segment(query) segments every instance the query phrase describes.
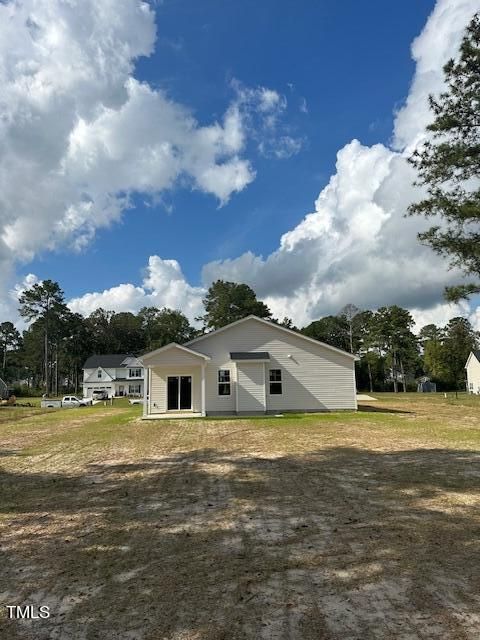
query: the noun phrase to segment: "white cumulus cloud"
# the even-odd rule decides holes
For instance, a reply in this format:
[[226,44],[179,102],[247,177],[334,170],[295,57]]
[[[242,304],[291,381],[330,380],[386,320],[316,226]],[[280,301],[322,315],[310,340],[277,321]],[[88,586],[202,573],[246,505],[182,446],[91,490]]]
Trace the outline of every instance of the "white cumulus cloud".
[[279,93],[264,87],[250,89],[233,87],[232,101],[222,118],[209,123],[199,123],[189,108],[174,101],[165,92],[135,79],[135,60],[153,53],[156,37],[155,16],[151,4],[137,0],[5,0],[0,6],[0,290],[12,282],[14,264],[31,259],[40,252],[61,246],[82,249],[92,240],[97,229],[111,225],[131,206],[131,195],[138,192],[156,199],[161,192],[178,184],[211,194],[223,205],[235,193],[245,188],[255,178],[255,172],[245,154],[248,137],[254,133],[253,122],[257,111],[263,122],[267,118],[280,119],[286,101]]
[[107,310],[137,312],[144,306],[167,307],[182,310],[192,322],[203,312],[202,299],[205,293],[205,289],[189,285],[186,281],[179,264],[176,260],[164,260],[157,256],[150,256],[142,283],[138,286],[128,283],[118,285],[100,292],[88,293],[84,295],[70,300],[68,304],[71,310],[86,316],[101,307]]
[[414,146],[421,140],[429,120],[428,94],[443,89],[443,64],[456,55],[466,26],[475,12],[480,10],[480,0],[439,0],[420,36],[413,43],[412,51],[416,64],[416,71],[408,98],[396,117],[392,148],[380,144],[368,147],[354,139],[337,153],[336,172],[315,201],[315,210],[309,214],[293,229],[282,236],[278,249],[264,258],[248,252],[234,259],[215,261],[204,266],[203,279],[206,284],[218,278],[249,283],[280,318],[286,314],[301,325],[328,313],[336,313],[350,301],[363,308],[373,308],[383,305],[398,304],[414,310],[417,318],[436,318],[443,323],[447,313],[465,312],[465,307],[443,305],[442,294],[445,286],[459,281],[462,274],[449,268],[445,260],[419,244],[417,234],[429,225],[422,218],[404,218],[409,204],[422,196],[420,190],[412,186],[415,174],[406,159]]

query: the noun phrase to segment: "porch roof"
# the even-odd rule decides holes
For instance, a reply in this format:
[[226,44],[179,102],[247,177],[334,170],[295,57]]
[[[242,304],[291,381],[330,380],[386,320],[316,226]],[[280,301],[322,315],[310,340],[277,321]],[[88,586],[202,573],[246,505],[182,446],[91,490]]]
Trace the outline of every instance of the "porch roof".
[[[205,362],[211,359],[210,357],[187,347],[175,343],[171,343],[142,356],[141,360],[145,366],[154,366],[157,364],[168,363],[169,359],[177,354],[189,357]],[[176,361],[171,364],[178,364]]]
[[230,357],[232,361],[269,361],[270,357],[268,352],[230,352]]

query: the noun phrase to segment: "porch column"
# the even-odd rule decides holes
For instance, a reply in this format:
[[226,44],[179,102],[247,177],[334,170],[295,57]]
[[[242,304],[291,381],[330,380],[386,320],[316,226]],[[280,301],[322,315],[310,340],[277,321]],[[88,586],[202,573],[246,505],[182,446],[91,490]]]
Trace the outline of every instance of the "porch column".
[[206,415],[206,395],[205,390],[206,392],[205,377],[205,371],[206,365],[202,363],[201,388],[201,413],[204,418]]
[[148,367],[144,367],[144,376],[143,389],[144,393],[143,404],[143,416],[146,416],[148,412],[147,398],[149,397],[149,371]]

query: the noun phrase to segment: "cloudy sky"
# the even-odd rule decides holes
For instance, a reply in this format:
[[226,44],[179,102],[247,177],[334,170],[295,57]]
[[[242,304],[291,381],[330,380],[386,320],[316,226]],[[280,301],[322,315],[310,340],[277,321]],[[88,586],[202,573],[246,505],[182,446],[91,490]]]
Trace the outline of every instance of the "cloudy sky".
[[206,287],[217,278],[249,283],[279,317],[288,316],[301,326],[351,302],[364,309],[394,303],[410,308],[419,323],[444,322],[457,313],[468,314],[480,329],[480,300],[458,307],[443,304],[443,287],[460,281],[460,275],[415,239],[426,224],[420,219],[404,219],[405,208],[421,194],[411,186],[413,175],[405,159],[420,141],[429,118],[427,95],[442,90],[442,65],[456,54],[465,25],[480,7],[480,0],[427,0],[404,2],[341,0],[262,0],[163,0],[0,0],[0,320],[17,319],[15,295],[27,284],[47,278],[59,281],[73,310],[87,314],[98,308],[136,311],[144,304],[180,308],[192,319],[199,314]]

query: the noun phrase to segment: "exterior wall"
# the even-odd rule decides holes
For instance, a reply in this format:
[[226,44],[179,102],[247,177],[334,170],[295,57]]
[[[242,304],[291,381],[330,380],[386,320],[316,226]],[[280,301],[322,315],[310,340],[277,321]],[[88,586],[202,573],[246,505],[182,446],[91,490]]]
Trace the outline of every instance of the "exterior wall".
[[[270,355],[270,363],[265,363],[266,385],[266,411],[276,412],[287,411],[316,411],[342,409],[357,409],[354,361],[351,357],[306,340],[299,336],[285,332],[278,328],[251,319],[209,337],[187,344],[189,348],[212,357],[206,368],[206,410],[211,413],[236,411],[235,395],[237,383],[235,363],[230,360],[230,351],[267,351]],[[218,368],[231,369],[232,393],[230,397],[218,397]],[[282,369],[282,395],[269,395],[269,369]],[[244,363],[238,363],[239,368]]]
[[237,364],[237,377],[238,381],[237,388],[238,397],[237,402],[237,412],[264,412],[266,409],[265,384],[265,368],[264,363],[251,363],[243,362]]
[[[236,402],[235,395],[236,391],[237,373],[235,363],[231,361],[228,352],[225,357],[220,358],[215,362],[207,362],[205,373],[206,383],[206,412],[235,413],[236,409]],[[230,371],[230,396],[218,396],[218,373],[219,369],[225,369]]]
[[469,393],[480,394],[480,363],[473,354],[470,358],[467,369],[467,390]]
[[201,412],[201,366],[195,365],[169,365],[157,366],[150,368],[150,380],[149,409],[148,414],[167,413],[167,380],[168,376],[192,376],[192,412]]

